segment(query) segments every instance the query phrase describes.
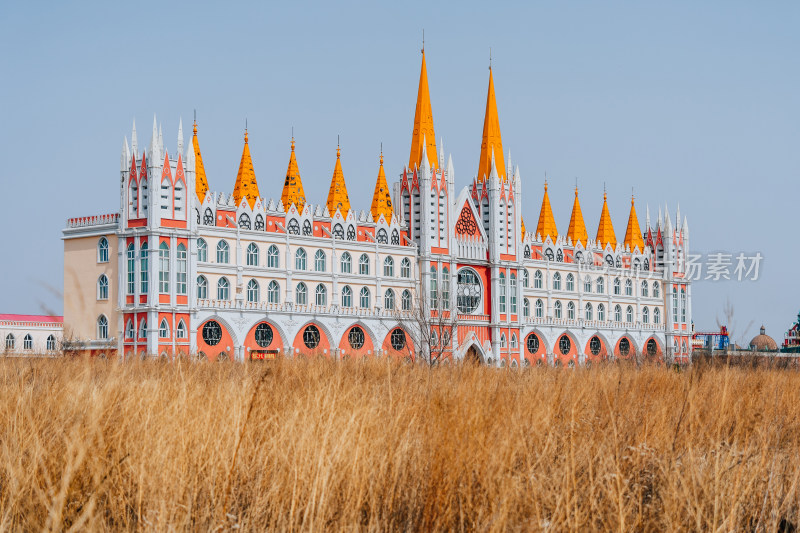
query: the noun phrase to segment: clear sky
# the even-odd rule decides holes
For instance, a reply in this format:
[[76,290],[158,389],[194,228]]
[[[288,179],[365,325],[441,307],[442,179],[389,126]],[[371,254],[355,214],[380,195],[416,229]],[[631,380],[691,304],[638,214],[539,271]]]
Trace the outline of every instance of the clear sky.
[[178,121],[182,116],[188,141],[193,110],[197,110],[201,148],[211,188],[231,192],[239,164],[245,118],[249,125],[251,151],[262,196],[279,198],[294,126],[300,172],[311,203],[324,203],[334,164],[337,134],[341,136],[342,164],[353,207],[369,209],[382,142],[390,180],[407,164],[419,71],[421,36],[424,27],[435,128],[454,161],[457,187],[467,186],[477,171],[491,47],[503,142],[521,171],[527,228],[535,228],[546,171],[558,230],[567,231],[576,176],[589,235],[596,231],[605,182],[617,237],[624,237],[632,187],[641,224],[648,204],[654,220],[660,205],[688,216],[693,252],[762,253],[759,281],[700,281],[694,285],[694,318],[698,329],[714,329],[728,299],[735,311],[734,336],[749,339],[762,322],[779,341],[800,308],[797,274],[800,250],[796,244],[800,131],[800,4],[793,2],[521,2],[498,6],[491,2],[397,2],[385,8],[377,2],[187,3],[160,2],[4,3],[0,6],[0,182],[3,262],[0,312],[62,312],[62,230],[68,217],[114,212],[119,209],[119,161],[122,142],[136,117],[141,148],[147,145],[156,112],[170,153],[175,150]]

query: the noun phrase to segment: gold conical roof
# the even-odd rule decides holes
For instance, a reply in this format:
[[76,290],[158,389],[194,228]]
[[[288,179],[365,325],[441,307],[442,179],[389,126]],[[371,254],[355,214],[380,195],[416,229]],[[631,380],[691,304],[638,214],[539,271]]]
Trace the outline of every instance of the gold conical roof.
[[550,236],[554,240],[558,237],[558,232],[552,211],[548,193],[548,186],[545,181],[543,199],[536,231],[540,235],[543,240]]
[[281,200],[285,210],[289,209],[290,205],[294,204],[299,211],[302,211],[306,202],[304,191],[295,154],[295,141],[292,137],[290,159],[287,170],[284,186],[282,191]]
[[350,209],[350,204],[345,181],[342,170],[340,160],[340,148],[337,146],[337,157],[328,196],[327,203],[328,211],[332,217],[339,208],[342,214],[345,218]]
[[385,218],[390,223],[393,210],[391,197],[385,175],[383,164],[383,156],[381,153],[380,160],[380,165],[371,207],[372,218],[376,223],[382,214]]
[[192,142],[195,158],[195,182],[196,193],[201,203],[203,202],[209,188],[204,167],[201,153],[197,136],[197,125],[195,121],[193,128],[193,135]]
[[492,158],[494,157],[496,169],[499,177],[502,182],[506,179],[506,170],[504,159],[499,119],[497,110],[492,71],[490,67],[490,75],[480,156],[478,174],[478,181],[483,181],[488,179],[491,173]]
[[640,251],[644,249],[644,242],[638,221],[638,218],[635,209],[634,202],[634,198],[632,195],[631,202],[631,208],[624,241],[624,244],[629,247],[632,252],[637,245]]
[[248,134],[245,130],[244,141],[244,146],[233,194],[237,207],[244,197],[252,209],[256,201],[260,196],[257,182],[249,149],[248,138]]
[[615,248],[617,243],[612,223],[607,204],[607,196],[604,192],[604,201],[601,213],[601,215],[596,238],[597,243],[604,247],[608,244],[610,244],[612,248]]
[[438,168],[437,154],[435,140],[434,126],[429,91],[425,55],[423,48],[421,71],[415,113],[408,169],[420,166],[423,152],[423,145],[427,143],[427,153],[430,166],[434,169]]
[[526,231],[524,220],[524,219],[525,218],[521,217],[521,233],[524,238]]
[[580,242],[583,246],[587,246],[588,236],[578,198],[578,189],[576,186],[575,191],[575,197],[568,229],[567,237],[571,240],[574,245]]

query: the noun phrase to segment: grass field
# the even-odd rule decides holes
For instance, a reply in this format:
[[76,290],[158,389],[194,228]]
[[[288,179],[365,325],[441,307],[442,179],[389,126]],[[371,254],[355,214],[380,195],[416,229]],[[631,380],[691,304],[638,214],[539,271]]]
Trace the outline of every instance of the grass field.
[[546,368],[517,371],[464,366],[429,369],[383,361],[343,363],[293,361],[251,365],[61,360],[0,360],[0,530],[265,530],[446,530],[775,531],[798,522],[800,467],[800,375],[793,371],[696,368],[688,371],[613,366],[571,370]]

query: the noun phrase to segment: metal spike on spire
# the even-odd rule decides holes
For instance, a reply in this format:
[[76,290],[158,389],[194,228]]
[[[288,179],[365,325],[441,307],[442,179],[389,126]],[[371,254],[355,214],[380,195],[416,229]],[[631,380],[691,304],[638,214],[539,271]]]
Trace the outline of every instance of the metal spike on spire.
[[179,124],[178,133],[177,146],[178,154],[182,154],[183,152],[184,144],[184,140],[182,124],[182,118],[183,117],[179,118]]

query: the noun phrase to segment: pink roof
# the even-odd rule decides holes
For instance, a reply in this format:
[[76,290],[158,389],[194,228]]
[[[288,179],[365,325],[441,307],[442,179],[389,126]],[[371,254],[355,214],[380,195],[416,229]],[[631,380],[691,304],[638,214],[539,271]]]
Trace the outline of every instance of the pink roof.
[[63,316],[37,315],[11,314],[0,314],[0,321],[30,322],[37,322],[56,323],[63,324]]

